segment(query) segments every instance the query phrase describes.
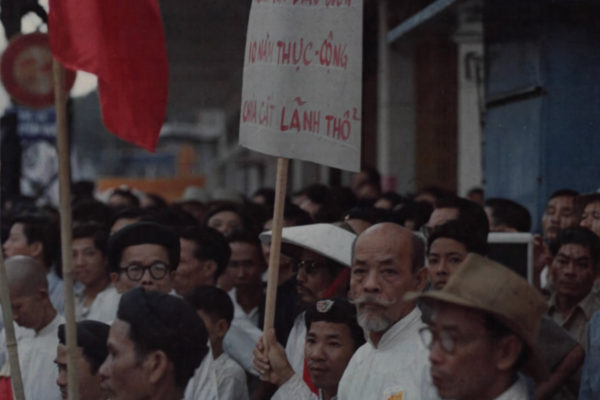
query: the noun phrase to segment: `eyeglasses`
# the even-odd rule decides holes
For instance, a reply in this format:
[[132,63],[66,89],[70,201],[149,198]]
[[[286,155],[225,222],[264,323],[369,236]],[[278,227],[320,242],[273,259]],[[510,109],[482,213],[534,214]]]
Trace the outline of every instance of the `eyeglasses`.
[[120,268],[120,271],[125,273],[131,281],[137,281],[141,280],[145,272],[145,271],[149,271],[151,277],[156,280],[161,280],[166,276],[170,269],[168,265],[162,262],[156,262],[148,266],[144,266],[136,264],[132,264],[126,267]]
[[292,259],[291,262],[292,272],[297,273],[301,269],[303,269],[307,275],[311,275],[319,269],[327,267],[327,263],[323,261],[311,260],[298,260]]
[[480,337],[489,336],[494,336],[488,331],[477,334],[465,335],[459,338],[455,337],[449,332],[443,329],[439,330],[432,330],[427,326],[419,329],[419,334],[425,347],[431,350],[435,342],[439,342],[440,345],[443,351],[448,354],[454,354],[457,348],[457,344],[460,343],[466,344]]

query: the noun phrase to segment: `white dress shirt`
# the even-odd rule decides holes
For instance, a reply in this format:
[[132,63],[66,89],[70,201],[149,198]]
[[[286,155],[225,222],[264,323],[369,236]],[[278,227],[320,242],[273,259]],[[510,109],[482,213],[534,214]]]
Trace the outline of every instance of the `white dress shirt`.
[[[317,395],[311,391],[302,378],[302,376],[298,374],[294,374],[291,378],[282,385],[273,396],[270,400],[322,400],[323,396],[321,391],[319,391],[319,395]],[[334,396],[329,400],[336,400],[338,396]]]
[[183,400],[219,400],[217,389],[217,383],[216,376],[211,367],[212,361],[212,354],[209,350],[199,366],[195,371],[194,375],[189,380],[185,390]]
[[295,373],[303,377],[304,365],[304,351],[306,336],[305,312],[301,312],[295,319],[286,344],[285,350],[287,358]]
[[89,307],[84,307],[85,296],[84,291],[84,287],[79,288],[75,294],[75,313],[77,321],[84,320],[94,320],[110,324],[116,319],[116,315],[120,299],[120,295],[112,283],[99,293]]
[[230,399],[241,400],[247,400],[249,399],[246,375],[242,367],[232,359],[224,352],[216,359],[213,358],[211,368],[216,377],[218,396],[219,400],[226,400]]
[[517,379],[513,385],[494,400],[528,400],[529,398],[527,388],[525,382],[521,379]]
[[401,398],[405,400],[419,400],[438,399],[436,390],[431,381],[429,370],[428,353],[419,336],[418,330],[423,326],[420,310],[416,306],[410,313],[390,327],[383,335],[376,348],[370,340],[358,349],[351,359],[341,379],[337,394],[339,400],[376,400],[392,398]]

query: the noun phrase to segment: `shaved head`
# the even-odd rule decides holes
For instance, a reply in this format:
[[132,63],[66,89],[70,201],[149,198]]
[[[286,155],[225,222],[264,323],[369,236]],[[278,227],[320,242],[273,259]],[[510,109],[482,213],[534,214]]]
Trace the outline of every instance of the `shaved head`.
[[21,255],[8,258],[5,263],[8,285],[10,290],[11,296],[30,296],[36,293],[41,289],[47,290],[48,287],[46,275],[46,270],[43,265],[34,259],[28,256],[19,256]]

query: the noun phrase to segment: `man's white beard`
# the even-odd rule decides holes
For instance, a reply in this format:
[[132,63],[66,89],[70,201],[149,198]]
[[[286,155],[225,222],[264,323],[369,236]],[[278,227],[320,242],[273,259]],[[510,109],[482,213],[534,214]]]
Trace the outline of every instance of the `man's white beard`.
[[358,311],[357,316],[357,321],[359,325],[366,331],[379,332],[383,332],[387,330],[393,324],[390,320],[384,316],[378,315],[374,315],[366,311]]

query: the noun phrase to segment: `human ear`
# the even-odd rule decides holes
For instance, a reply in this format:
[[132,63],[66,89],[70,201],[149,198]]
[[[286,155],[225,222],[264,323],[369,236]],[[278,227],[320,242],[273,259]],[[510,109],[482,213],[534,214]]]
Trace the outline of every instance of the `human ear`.
[[429,271],[427,267],[423,267],[421,268],[415,272],[413,277],[415,290],[421,292],[424,290],[428,280],[429,275]]
[[514,334],[510,334],[501,338],[495,346],[496,352],[496,366],[499,371],[508,371],[514,368],[520,357],[523,350],[524,344],[520,338]]
[[31,257],[36,258],[42,256],[43,250],[43,246],[41,242],[39,241],[35,241],[29,245],[29,247],[31,251]]
[[217,263],[213,260],[206,260],[204,263],[203,267],[204,269],[204,273],[206,277],[214,277],[215,274],[217,269]]
[[151,384],[156,384],[162,380],[166,374],[168,369],[169,363],[168,357],[164,351],[160,350],[155,350],[148,353],[145,357],[143,363],[143,368],[147,375],[148,381]]
[[229,328],[229,326],[228,322],[224,319],[220,319],[216,322],[215,327],[215,332],[219,338],[224,338],[225,335]]

